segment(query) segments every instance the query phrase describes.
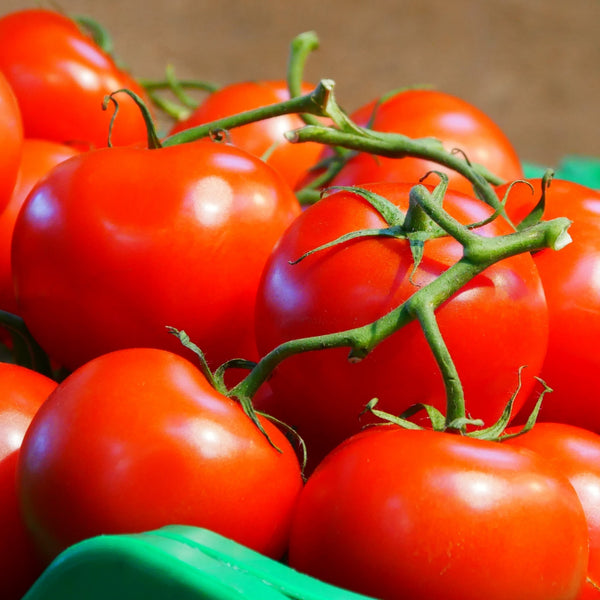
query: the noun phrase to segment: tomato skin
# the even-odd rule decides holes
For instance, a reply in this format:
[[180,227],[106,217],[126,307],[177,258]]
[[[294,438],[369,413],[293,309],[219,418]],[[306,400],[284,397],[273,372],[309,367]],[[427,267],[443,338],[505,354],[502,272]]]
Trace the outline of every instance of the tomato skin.
[[[479,163],[504,180],[514,180],[523,176],[520,160],[511,142],[495,122],[473,105],[455,96],[437,90],[415,89],[403,91],[393,95],[378,106],[373,120],[369,127],[377,131],[401,133],[411,138],[433,137],[441,140],[446,150],[461,149],[472,163]],[[461,175],[436,163],[415,157],[394,159],[361,153],[351,159],[329,185],[357,185],[378,181],[403,181],[418,182],[428,171],[435,170],[448,174],[450,188],[472,195],[473,191],[472,184]],[[372,101],[351,114],[351,118],[360,126],[367,126],[378,101]]]
[[[83,33],[74,21],[58,12],[42,9],[27,9],[9,13],[0,18],[0,67],[13,89],[20,107],[26,137],[48,139],[61,143],[80,142],[83,147],[104,147],[108,144],[109,124],[114,110],[101,110],[104,96],[122,88],[128,88],[145,98],[145,93],[132,76],[118,68],[110,57],[94,43],[90,37]],[[111,139],[114,145],[125,145],[142,142],[146,139],[146,129],[141,113],[131,98],[123,94],[118,97],[120,108]]]
[[175,523],[204,526],[271,556],[282,556],[286,546],[293,507],[303,484],[298,459],[284,435],[270,422],[261,418],[263,426],[281,452],[274,449],[237,403],[216,392],[192,362],[164,350],[138,348],[118,351],[98,357],[71,374],[51,394],[33,420],[23,442],[18,469],[18,487],[25,520],[39,548],[49,559],[76,541],[98,534],[137,532]]
[[158,347],[189,355],[176,338],[167,332],[166,325],[184,329],[205,354],[212,367],[232,358],[257,358],[253,327],[255,296],[263,266],[277,239],[300,210],[296,197],[278,174],[260,160],[230,145],[206,142],[158,149],[114,148],[91,151],[61,163],[30,193],[14,227],[12,265],[18,308],[33,336],[56,362],[71,370],[96,356],[121,348],[137,346]]
[[21,114],[16,97],[5,76],[0,71],[0,138],[3,142],[0,146],[0,212],[4,209],[9,202],[17,177],[22,150],[24,134]]
[[[539,454],[553,463],[555,467],[567,477],[576,491],[583,507],[586,517],[589,539],[589,552],[588,575],[594,582],[600,583],[600,506],[598,502],[600,495],[600,435],[583,428],[561,423],[548,423],[542,422],[536,424],[530,431],[517,437],[508,439],[503,443],[516,447],[528,449]],[[588,582],[581,598],[600,598],[600,592]],[[511,433],[519,428],[508,428],[507,433]]]
[[565,477],[547,461],[535,454],[495,443],[429,431],[408,431],[390,425],[373,426],[347,440],[326,457],[308,480],[298,502],[291,532],[289,558],[290,566],[330,582],[384,600],[400,598],[410,600],[442,598],[446,600],[515,599],[531,600],[576,599],[584,583],[588,557],[586,520],[576,492]]
[[[304,123],[298,115],[290,114],[259,121],[229,130],[228,135],[233,144],[259,157],[263,156],[275,144],[279,144],[265,161],[282,174],[285,180],[293,187],[297,184],[300,178],[316,161],[321,151],[321,145],[314,143],[291,144],[283,136],[284,132],[303,127]],[[176,124],[169,133],[174,134],[189,128],[249,110],[277,103],[289,99],[289,93],[286,82],[282,80],[237,82],[223,87],[209,95],[193,112],[187,119]],[[308,84],[303,84],[303,93],[308,93],[313,88]]]
[[0,213],[0,309],[16,314],[18,311],[14,294],[11,267],[11,245],[14,227],[17,216],[28,194],[36,183],[55,166],[68,158],[77,155],[80,151],[75,148],[62,144],[45,140],[24,139],[23,151],[17,179],[11,199],[5,210]]
[[[568,231],[573,241],[559,251],[545,250],[535,253],[534,258],[544,287],[549,313],[549,332],[548,351],[539,376],[554,390],[544,398],[539,418],[540,421],[571,423],[600,433],[600,413],[595,399],[600,395],[600,381],[596,375],[600,367],[600,357],[597,351],[597,341],[600,337],[600,281],[597,275],[600,269],[600,193],[575,183],[554,179],[547,190],[544,219],[567,217],[573,222]],[[513,185],[506,204],[507,214],[518,223],[536,205],[541,193],[541,179],[529,180],[533,190],[526,184]],[[526,404],[525,410],[529,412],[537,398],[535,393]],[[507,185],[497,189],[498,197],[503,197],[507,189]],[[526,413],[518,416],[519,422],[524,422]]]
[[33,583],[42,570],[42,562],[26,529],[20,513],[16,487],[16,471],[19,452],[25,432],[37,410],[57,385],[54,381],[38,373],[17,365],[6,363],[0,363],[0,532],[0,560],[2,564],[2,598],[6,600],[18,600]]
[[[281,237],[265,268],[257,296],[256,335],[261,356],[287,340],[342,331],[372,322],[394,308],[462,257],[462,246],[448,237],[426,242],[425,255],[411,282],[412,257],[406,240],[363,238],[315,254],[292,266],[288,263],[306,252],[351,231],[386,226],[378,213],[356,194],[343,191],[330,194],[303,212]],[[348,347],[295,354],[278,365],[269,381],[273,393],[266,406],[256,405],[296,428],[308,445],[309,464],[314,465],[337,444],[360,429],[365,420],[358,417],[371,398],[378,397],[380,409],[398,415],[414,403],[427,402],[444,411],[446,398],[441,374],[416,320],[385,340],[357,365],[347,361]],[[547,320],[544,296],[536,269],[529,255],[520,255],[487,269],[437,311],[439,325],[464,386],[467,413],[489,425],[497,420],[517,386],[519,366],[525,365],[522,390],[515,403],[520,406],[533,386],[546,350]],[[456,192],[448,192],[445,202],[447,209],[462,222],[477,222],[490,213],[482,203]],[[411,184],[382,183],[366,186],[406,211]],[[496,221],[484,234],[509,232],[502,223]]]

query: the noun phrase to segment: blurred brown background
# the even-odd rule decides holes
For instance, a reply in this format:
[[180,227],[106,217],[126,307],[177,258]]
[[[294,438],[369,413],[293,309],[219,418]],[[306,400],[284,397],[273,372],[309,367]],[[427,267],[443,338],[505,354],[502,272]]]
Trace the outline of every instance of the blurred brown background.
[[597,126],[600,122],[600,35],[600,0],[455,0],[444,2],[433,0],[299,0],[295,1],[205,0],[58,0],[48,1],[0,0],[0,14],[34,6],[56,7],[68,13],[81,14],[97,19],[111,32],[117,53],[135,75],[147,78],[162,78],[166,64],[172,64],[178,77],[211,80],[222,84],[243,79],[284,78],[290,39],[302,31],[316,30],[322,45],[309,60],[306,77],[313,82],[326,77],[336,81],[338,100],[349,110],[391,89],[414,84],[430,84],[474,103],[495,119],[511,138],[523,159],[552,166],[564,154],[600,155]]

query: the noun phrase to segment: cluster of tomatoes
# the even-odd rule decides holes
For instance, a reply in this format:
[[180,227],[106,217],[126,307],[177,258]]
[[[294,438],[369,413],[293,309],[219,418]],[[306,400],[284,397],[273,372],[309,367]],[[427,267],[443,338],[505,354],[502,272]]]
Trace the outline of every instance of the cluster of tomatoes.
[[[44,569],[64,548],[93,535],[143,531],[173,523],[209,528],[316,577],[376,598],[563,600],[600,597],[600,423],[597,340],[600,336],[600,192],[570,181],[525,180],[520,160],[503,131],[475,106],[437,90],[408,89],[377,99],[349,116],[356,126],[418,139],[435,138],[479,169],[502,205],[500,216],[474,193],[473,181],[424,153],[400,158],[286,140],[284,133],[310,126],[296,113],[267,118],[186,143],[160,143],[140,105],[154,106],[147,88],[118,66],[81,24],[56,11],[31,9],[0,16],[0,304],[7,358],[0,366],[0,549],[3,599],[20,598]],[[511,397],[511,423],[492,439],[478,439],[476,424],[435,432],[417,417],[400,425],[380,422],[363,408],[376,397],[377,407],[397,416],[417,405],[444,413],[449,388],[420,322],[413,319],[355,362],[342,343],[317,349],[319,338],[376,323],[463,258],[464,247],[450,235],[428,237],[416,262],[414,240],[389,235],[391,222],[365,198],[365,191],[384,199],[404,216],[411,207],[411,190],[432,170],[448,183],[443,209],[461,224],[486,223],[473,231],[488,239],[510,235],[541,208],[544,220],[568,217],[572,242],[563,248],[518,253],[486,268],[440,305],[435,319],[461,381],[467,415],[488,425],[501,421]],[[194,127],[290,99],[287,81],[238,82],[212,91],[161,138],[167,140]],[[315,182],[334,157],[341,160],[320,200],[308,206],[300,204],[301,191]],[[244,382],[284,346],[286,352],[248,398]],[[38,345],[47,359],[45,369],[26,361]],[[305,445],[308,461],[304,466],[297,439]],[[301,340],[317,340],[307,351]]]

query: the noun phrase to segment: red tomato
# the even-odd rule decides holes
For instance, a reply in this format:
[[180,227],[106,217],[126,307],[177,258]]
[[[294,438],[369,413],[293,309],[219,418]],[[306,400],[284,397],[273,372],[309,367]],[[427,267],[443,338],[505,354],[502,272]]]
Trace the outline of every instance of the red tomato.
[[42,562],[24,525],[19,509],[16,486],[16,471],[19,452],[24,435],[34,415],[45,400],[57,385],[54,381],[36,372],[23,367],[7,363],[0,363],[0,532],[0,560],[2,564],[2,599],[7,600],[18,600],[33,583],[42,570]]
[[[471,104],[457,97],[436,90],[416,89],[396,93],[380,103],[373,101],[357,110],[351,117],[358,124],[378,131],[400,133],[411,138],[434,137],[441,140],[446,150],[451,151],[456,148],[462,150],[471,162],[480,164],[502,179],[511,180],[519,178],[523,175],[520,161],[512,144],[503,131],[487,115]],[[329,185],[356,185],[379,181],[405,181],[416,182],[430,170],[444,171],[449,176],[449,187],[473,195],[472,184],[460,174],[430,161],[412,157],[393,159],[361,153],[351,159]]]
[[59,385],[35,416],[23,441],[18,468],[18,484],[24,517],[37,545],[50,558],[72,543],[98,534],[137,532],[175,523],[206,527],[268,555],[280,558],[287,545],[292,510],[303,483],[298,460],[286,437],[269,421],[261,418],[262,425],[279,451],[273,447],[236,402],[218,393],[190,361],[164,350],[142,348],[118,351],[104,355],[82,366]]
[[372,427],[344,442],[319,465],[300,494],[290,539],[289,562],[292,567],[335,584],[385,600],[390,599],[421,600],[437,598],[447,600],[575,600],[584,583],[588,558],[587,529],[582,505],[565,475],[539,455],[496,443],[444,433],[408,430],[385,425]]
[[[291,144],[282,136],[285,132],[302,127],[304,123],[298,115],[290,114],[259,121],[231,129],[228,133],[233,144],[257,156],[261,157],[276,144],[278,145],[266,159],[267,163],[280,172],[292,188],[304,174],[316,161],[321,151],[322,146],[315,143]],[[289,92],[285,81],[249,81],[236,83],[226,86],[209,95],[194,111],[187,119],[175,125],[170,134],[249,110],[276,103],[289,99]],[[312,87],[306,83],[302,88],[305,93],[311,92]]]
[[15,95],[4,75],[0,71],[0,138],[2,142],[0,146],[0,212],[8,204],[16,181],[22,149],[24,133],[20,111]]
[[[548,306],[550,324],[548,350],[540,375],[554,391],[544,397],[539,420],[571,423],[600,433],[600,414],[596,400],[600,395],[600,381],[597,376],[600,365],[597,343],[600,333],[600,193],[572,182],[553,180],[546,193],[545,220],[561,216],[573,220],[569,233],[574,241],[558,252],[544,251],[537,252],[534,257],[544,288]],[[534,191],[526,184],[514,185],[507,200],[506,211],[515,222],[519,222],[538,202],[541,192],[541,180],[531,180]],[[530,410],[538,396],[534,394],[526,405],[526,411]],[[508,186],[498,188],[498,195],[503,198]],[[525,420],[525,413],[519,420]]]
[[25,139],[23,147],[23,152],[17,180],[10,202],[4,211],[0,213],[0,309],[13,313],[18,313],[13,287],[11,265],[11,245],[14,226],[19,211],[34,184],[53,167],[66,159],[79,153],[75,148],[45,140]]
[[[104,96],[122,88],[129,88],[143,97],[144,91],[131,76],[117,67],[112,58],[103,51],[69,18],[57,12],[41,9],[28,9],[9,13],[0,18],[0,68],[15,92],[22,114],[26,137],[47,139],[62,143],[79,142],[85,147],[102,147],[107,145],[110,121],[114,112],[101,110]],[[139,109],[127,95],[119,98],[120,109],[111,140],[116,145],[126,145],[146,140],[146,128]]]
[[165,326],[184,329],[205,353],[212,367],[235,357],[257,358],[253,328],[255,296],[263,266],[279,236],[300,210],[296,197],[277,173],[255,157],[230,145],[207,142],[155,149],[113,148],[94,150],[68,160],[57,166],[30,194],[16,222],[13,240],[12,267],[19,312],[32,334],[53,360],[71,370],[98,355],[121,348],[139,346],[157,347],[188,353]]
[[[598,500],[600,496],[600,435],[575,426],[553,423],[537,423],[530,431],[517,437],[506,440],[505,444],[528,449],[538,453],[551,461],[557,469],[567,476],[577,493],[586,515],[589,538],[589,554],[588,577],[597,584],[600,584],[600,504]],[[583,598],[600,598],[600,592],[588,581]],[[506,430],[508,434],[519,428]]]
[[[426,241],[424,258],[412,278],[413,261],[407,240],[364,237],[315,254],[292,266],[288,262],[344,234],[361,229],[385,227],[385,222],[372,206],[356,194],[344,191],[329,195],[303,212],[282,236],[266,266],[257,296],[256,333],[261,355],[287,340],[347,330],[376,320],[406,300],[416,290],[432,281],[462,256],[462,246],[449,237]],[[365,359],[355,365],[347,360],[348,348],[342,348],[298,354],[280,362],[269,382],[274,395],[265,409],[297,429],[308,445],[309,460],[313,465],[332,447],[360,429],[359,414],[370,399],[379,397],[381,409],[397,415],[414,403],[427,402],[444,411],[446,398],[441,375],[418,322],[414,321],[377,346]],[[520,407],[531,389],[546,352],[547,316],[542,287],[531,256],[519,255],[488,268],[438,310],[438,323],[463,383],[467,413],[489,425],[496,421],[517,386],[519,367],[525,365],[522,390],[515,404]],[[473,198],[449,190],[445,200],[446,209],[462,223],[479,221],[489,214],[488,207]],[[382,183],[366,186],[406,211],[411,184]],[[498,220],[481,231],[482,235],[496,235],[511,231]]]

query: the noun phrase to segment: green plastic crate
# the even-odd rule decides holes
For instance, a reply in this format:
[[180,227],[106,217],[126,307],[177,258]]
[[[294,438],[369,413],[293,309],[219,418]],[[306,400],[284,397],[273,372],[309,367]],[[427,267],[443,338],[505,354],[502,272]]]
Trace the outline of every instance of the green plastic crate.
[[[556,178],[575,182],[593,189],[600,189],[600,158],[577,155],[568,155],[563,157],[554,169]],[[543,166],[535,163],[525,162],[523,166],[526,178],[534,178],[541,177],[547,169]]]
[[221,600],[370,600],[366,597],[317,580],[206,529],[174,525],[138,534],[104,535],[91,538],[69,547],[53,561],[22,600]]

